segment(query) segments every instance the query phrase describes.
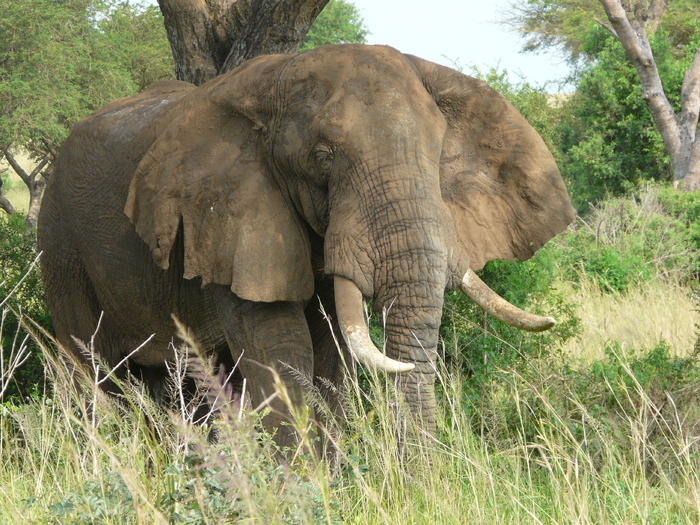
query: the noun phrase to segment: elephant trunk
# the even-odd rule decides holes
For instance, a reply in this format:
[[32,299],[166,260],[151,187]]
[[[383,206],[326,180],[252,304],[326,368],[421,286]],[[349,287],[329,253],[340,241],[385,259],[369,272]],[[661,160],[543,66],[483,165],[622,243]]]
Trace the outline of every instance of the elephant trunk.
[[396,377],[397,385],[412,415],[424,430],[435,433],[435,402],[434,389],[438,339],[442,313],[444,284],[424,282],[399,284],[394,287],[395,299],[384,306],[384,329],[386,352],[391,358],[415,364],[414,369]]
[[434,389],[439,328],[441,323],[445,289],[449,278],[448,259],[449,234],[446,228],[447,221],[444,210],[437,199],[429,199],[421,202],[416,200],[407,203],[408,207],[385,231],[396,232],[388,244],[377,239],[383,252],[375,273],[374,307],[383,313],[385,343],[386,353],[390,358],[415,365],[412,370],[396,376],[397,386],[405,401],[407,408],[423,430],[434,434],[436,409]]

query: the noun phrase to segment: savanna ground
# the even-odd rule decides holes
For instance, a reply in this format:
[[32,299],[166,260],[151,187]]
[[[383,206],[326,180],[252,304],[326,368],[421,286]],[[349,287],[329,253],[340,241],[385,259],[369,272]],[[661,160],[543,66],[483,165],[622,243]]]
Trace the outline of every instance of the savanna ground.
[[[606,200],[524,264],[495,263],[486,268],[483,278],[514,303],[560,319],[555,330],[542,335],[523,334],[485,317],[458,294],[447,293],[438,386],[439,412],[438,435],[417,445],[413,429],[405,429],[388,380],[366,374],[349,384],[345,400],[347,423],[322,430],[323,438],[337,449],[331,459],[290,451],[290,466],[282,466],[270,437],[259,432],[257,413],[225,406],[204,425],[192,425],[193,407],[175,397],[168,409],[153,404],[138,385],[125,385],[125,398],[119,402],[104,396],[89,376],[72,382],[54,343],[40,328],[49,327],[36,268],[15,288],[31,262],[32,234],[22,230],[20,221],[0,220],[3,359],[0,368],[4,398],[0,407],[0,523],[280,523],[444,524],[459,523],[700,523],[700,399],[697,290],[700,236],[696,220],[700,199],[661,187],[646,187],[633,196]],[[210,398],[221,393],[199,359],[191,358],[187,366]],[[185,371],[183,362],[171,370],[174,393]],[[310,425],[306,412],[299,412],[295,424],[302,430]],[[321,411],[324,404],[311,392],[310,401]],[[182,346],[191,356],[196,353],[192,343]]]

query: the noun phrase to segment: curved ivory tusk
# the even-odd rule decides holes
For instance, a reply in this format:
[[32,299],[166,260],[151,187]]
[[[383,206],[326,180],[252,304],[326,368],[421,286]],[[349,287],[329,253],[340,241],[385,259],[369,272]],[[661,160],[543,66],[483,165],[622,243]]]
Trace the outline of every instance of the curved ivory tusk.
[[483,282],[470,268],[464,276],[460,287],[461,291],[486,312],[498,319],[516,328],[533,332],[540,332],[550,328],[557,323],[553,317],[541,317],[522,310],[501,297]]
[[378,350],[370,338],[368,328],[364,318],[362,306],[362,293],[353,281],[339,276],[334,277],[336,311],[342,335],[352,354],[358,362],[368,367],[390,373],[408,372],[416,366],[411,363],[404,363],[391,359]]

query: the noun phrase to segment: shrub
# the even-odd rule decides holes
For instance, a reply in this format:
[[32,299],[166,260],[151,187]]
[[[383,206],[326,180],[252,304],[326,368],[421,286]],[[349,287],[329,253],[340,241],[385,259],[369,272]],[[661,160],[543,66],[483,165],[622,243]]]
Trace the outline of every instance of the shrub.
[[[30,319],[49,331],[52,327],[50,314],[47,307],[38,265],[36,263],[36,232],[26,226],[25,217],[19,213],[0,221],[0,293],[1,313],[4,320],[0,337],[3,355],[3,361],[6,365],[12,353],[16,354],[28,334],[22,320]],[[14,374],[11,382],[5,391],[3,400],[18,399],[43,392],[44,375],[41,349],[32,338],[27,338],[28,359]]]
[[559,244],[563,247],[566,243],[566,248],[561,254],[561,268],[565,269],[564,277],[570,280],[576,280],[576,272],[582,271],[598,280],[599,284],[610,291],[623,292],[631,285],[646,282],[652,279],[661,279],[665,281],[688,282],[695,279],[700,261],[700,244],[695,225],[687,219],[688,214],[681,204],[674,207],[665,205],[661,197],[662,189],[655,186],[648,186],[637,194],[627,197],[609,199],[592,208],[585,220],[574,230],[569,232],[565,241]]
[[525,262],[491,261],[481,272],[481,278],[499,294],[514,305],[540,315],[553,316],[558,322],[553,329],[540,333],[530,333],[512,327],[487,315],[478,307],[459,292],[446,293],[441,333],[445,346],[447,362],[457,361],[462,367],[470,383],[476,386],[485,381],[500,369],[512,367],[523,358],[541,357],[553,353],[580,330],[580,322],[575,313],[574,306],[555,285],[557,272],[556,250],[539,250],[531,260]]

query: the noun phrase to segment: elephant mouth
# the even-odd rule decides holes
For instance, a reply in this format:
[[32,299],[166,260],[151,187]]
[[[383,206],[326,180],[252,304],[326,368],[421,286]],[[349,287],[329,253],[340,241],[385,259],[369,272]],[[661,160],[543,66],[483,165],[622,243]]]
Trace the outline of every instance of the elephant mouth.
[[[371,340],[368,327],[365,321],[362,304],[362,292],[352,280],[336,275],[334,279],[336,310],[342,335],[354,358],[361,364],[371,369],[391,373],[404,373],[414,369],[416,365],[395,360],[387,356],[378,349]],[[557,322],[551,317],[541,317],[523,310],[505,300],[483,282],[470,268],[462,279],[460,290],[476,304],[490,315],[516,328],[533,332],[539,332],[551,328]]]

